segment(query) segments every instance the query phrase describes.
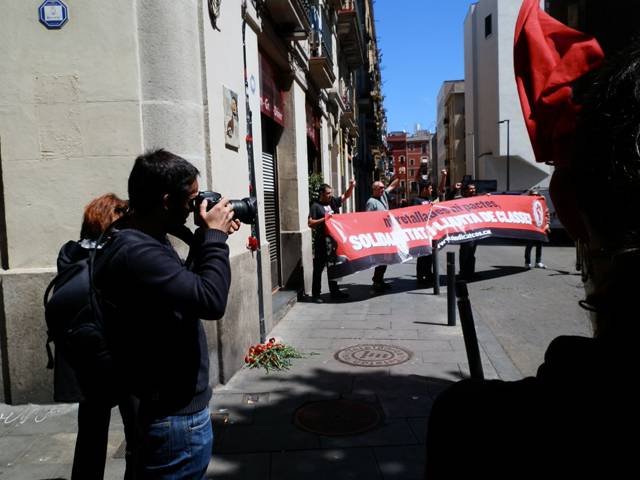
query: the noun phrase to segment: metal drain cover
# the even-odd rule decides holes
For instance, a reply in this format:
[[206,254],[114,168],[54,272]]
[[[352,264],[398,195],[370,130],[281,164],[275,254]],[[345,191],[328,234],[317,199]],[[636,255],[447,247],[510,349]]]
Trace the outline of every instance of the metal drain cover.
[[359,434],[373,429],[378,425],[381,419],[379,411],[373,406],[367,403],[343,399],[320,401],[307,404],[299,408],[294,414],[294,423],[301,429],[314,433],[327,436],[342,436]]
[[340,350],[334,355],[335,359],[343,363],[356,366],[369,367],[380,367],[397,365],[408,361],[411,357],[412,353],[405,349],[397,346],[380,344],[362,344],[348,347]]

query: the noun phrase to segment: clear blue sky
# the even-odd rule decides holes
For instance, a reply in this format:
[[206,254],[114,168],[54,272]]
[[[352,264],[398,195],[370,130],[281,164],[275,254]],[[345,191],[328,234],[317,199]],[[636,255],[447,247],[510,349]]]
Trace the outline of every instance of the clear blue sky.
[[463,22],[469,7],[475,1],[467,0],[375,0],[374,9],[378,46],[382,52],[382,74],[384,101],[388,119],[388,131],[406,130],[413,133],[415,124],[420,123],[422,129],[435,130],[437,93],[443,81],[464,79],[463,38]]

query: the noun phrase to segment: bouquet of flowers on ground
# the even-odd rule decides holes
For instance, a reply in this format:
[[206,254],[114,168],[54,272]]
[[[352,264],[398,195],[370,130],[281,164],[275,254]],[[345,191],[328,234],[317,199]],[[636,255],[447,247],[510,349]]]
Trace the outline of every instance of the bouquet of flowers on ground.
[[261,367],[265,369],[268,373],[272,370],[287,370],[291,365],[291,360],[295,358],[304,358],[308,355],[301,352],[291,346],[278,341],[274,338],[270,338],[268,342],[256,344],[250,347],[244,360],[245,364],[248,368],[256,368]]

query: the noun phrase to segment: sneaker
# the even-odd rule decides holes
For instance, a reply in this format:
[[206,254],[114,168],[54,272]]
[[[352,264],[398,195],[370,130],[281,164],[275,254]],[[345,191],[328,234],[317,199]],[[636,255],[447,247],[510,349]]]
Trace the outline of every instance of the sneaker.
[[311,297],[311,301],[312,303],[321,304],[325,302],[318,296],[315,296]]
[[546,265],[541,262],[537,262],[539,263],[536,263],[535,267],[538,268],[542,269],[546,269]]
[[525,263],[525,267],[528,269],[530,269],[534,266],[530,263]]
[[330,296],[332,299],[340,300],[343,300],[348,298],[351,296],[347,293],[339,290],[331,293]]

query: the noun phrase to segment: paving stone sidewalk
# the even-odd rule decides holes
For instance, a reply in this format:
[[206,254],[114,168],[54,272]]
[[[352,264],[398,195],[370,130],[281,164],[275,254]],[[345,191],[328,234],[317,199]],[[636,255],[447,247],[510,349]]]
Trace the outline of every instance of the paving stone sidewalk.
[[[424,447],[427,417],[434,399],[448,384],[469,375],[461,328],[447,326],[446,288],[442,288],[440,296],[433,296],[432,289],[416,288],[414,261],[388,268],[387,277],[393,287],[387,294],[375,295],[370,291],[371,271],[361,272],[343,280],[340,286],[352,296],[343,303],[332,303],[327,295],[323,304],[297,303],[270,334],[312,355],[295,361],[290,371],[266,374],[258,369],[240,371],[226,384],[215,388],[212,410],[218,422],[228,422],[216,430],[215,455],[210,468],[210,478],[225,479],[372,479],[421,479],[425,460]],[[15,406],[0,405],[0,479],[23,480],[69,478],[75,438],[77,405]],[[294,425],[294,413],[301,406],[317,400],[342,399],[360,401],[377,409],[383,419],[375,429],[357,435],[329,436],[303,430]],[[371,367],[348,365],[335,359],[337,350],[359,344],[381,344],[401,347],[411,353],[410,359],[400,365]],[[489,330],[481,324],[477,326],[484,371],[487,378],[516,379],[520,375]],[[106,479],[123,478],[124,464],[123,458],[113,458],[123,441],[122,424],[114,408]]]

